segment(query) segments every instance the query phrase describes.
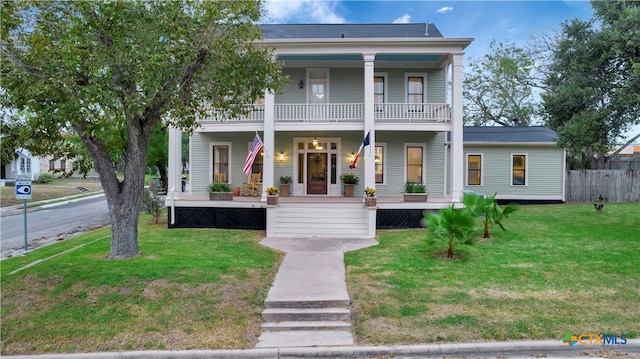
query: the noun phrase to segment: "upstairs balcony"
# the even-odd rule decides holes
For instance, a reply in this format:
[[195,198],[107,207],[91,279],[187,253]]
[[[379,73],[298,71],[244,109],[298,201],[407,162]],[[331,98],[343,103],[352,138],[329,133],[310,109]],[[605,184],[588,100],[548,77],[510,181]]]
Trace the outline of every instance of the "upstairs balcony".
[[[276,104],[274,111],[274,123],[279,124],[330,123],[350,123],[355,124],[364,123],[364,103],[339,103],[337,104]],[[451,109],[449,104],[443,103],[383,103],[374,105],[374,119],[376,124],[410,124],[451,123]],[[210,110],[207,117],[201,119],[200,123],[204,125],[243,123],[263,123],[265,118],[264,105],[248,105],[250,111],[245,115],[233,118],[229,118],[215,109]]]

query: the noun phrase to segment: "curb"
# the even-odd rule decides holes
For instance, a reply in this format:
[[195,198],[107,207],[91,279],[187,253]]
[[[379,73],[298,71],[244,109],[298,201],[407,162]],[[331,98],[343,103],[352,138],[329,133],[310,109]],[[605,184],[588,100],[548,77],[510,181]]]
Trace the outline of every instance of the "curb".
[[250,349],[240,350],[196,350],[174,351],[143,351],[96,353],[64,354],[23,355],[11,356],[3,355],[2,358],[29,359],[129,359],[137,358],[158,359],[180,359],[184,358],[195,359],[252,358],[274,359],[295,358],[367,358],[379,356],[408,357],[440,357],[444,355],[498,355],[502,357],[506,355],[520,356],[539,353],[560,355],[558,357],[579,357],[587,350],[617,350],[633,353],[640,353],[640,339],[628,339],[626,345],[588,345],[570,348],[559,340],[476,343],[438,344],[392,346],[315,347]]

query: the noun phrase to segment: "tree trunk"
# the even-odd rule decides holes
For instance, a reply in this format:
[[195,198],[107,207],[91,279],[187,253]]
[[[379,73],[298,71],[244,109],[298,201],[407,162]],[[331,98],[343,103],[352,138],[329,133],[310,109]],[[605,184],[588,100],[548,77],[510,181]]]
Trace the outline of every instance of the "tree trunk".
[[450,240],[448,246],[448,250],[447,257],[450,259],[454,258],[453,257],[453,253],[454,251],[453,246],[453,242],[454,241]]
[[484,227],[483,238],[490,238],[489,228],[489,224],[487,219],[485,219],[484,223]]
[[160,177],[160,182],[164,193],[168,193],[168,177],[167,170],[164,159],[157,161],[156,166],[158,170]]
[[119,204],[109,204],[109,210],[112,224],[111,231],[111,248],[109,258],[116,259],[122,259],[132,257],[138,254],[138,243],[137,239],[138,233],[138,222],[140,211],[140,200],[136,201],[135,197],[142,197],[138,195],[125,198],[124,193],[117,195],[116,202]]

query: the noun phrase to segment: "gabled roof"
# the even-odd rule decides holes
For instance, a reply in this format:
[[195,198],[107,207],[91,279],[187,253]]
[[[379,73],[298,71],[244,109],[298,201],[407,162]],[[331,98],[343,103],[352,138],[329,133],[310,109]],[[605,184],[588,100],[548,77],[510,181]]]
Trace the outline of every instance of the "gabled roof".
[[260,25],[264,39],[302,39],[306,38],[311,39],[328,38],[396,38],[442,38],[443,36],[434,24],[428,23],[410,23],[408,24],[264,24]]
[[554,143],[557,135],[554,131],[547,127],[541,126],[516,126],[512,127],[494,126],[465,126],[463,132],[463,141],[466,143],[474,142],[479,143]]

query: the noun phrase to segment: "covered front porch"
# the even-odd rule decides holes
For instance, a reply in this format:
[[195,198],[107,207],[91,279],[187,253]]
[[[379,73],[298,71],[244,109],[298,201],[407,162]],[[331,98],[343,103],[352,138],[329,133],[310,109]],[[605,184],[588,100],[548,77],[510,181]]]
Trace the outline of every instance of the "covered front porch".
[[279,197],[277,205],[269,205],[259,197],[250,197],[236,196],[230,201],[212,201],[203,195],[182,196],[176,199],[176,193],[170,193],[167,197],[167,205],[169,209],[169,228],[221,228],[265,230],[268,237],[347,238],[375,238],[377,229],[410,228],[418,228],[423,226],[423,211],[436,211],[450,205],[450,198],[430,196],[426,202],[404,202],[402,195],[377,198],[377,206],[366,206],[362,196],[353,197],[331,196],[301,196]]

